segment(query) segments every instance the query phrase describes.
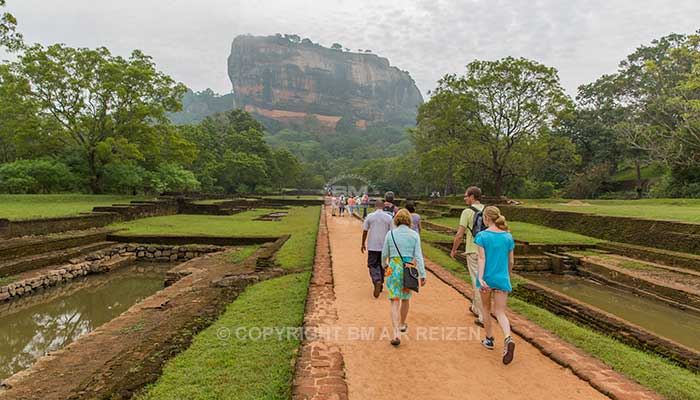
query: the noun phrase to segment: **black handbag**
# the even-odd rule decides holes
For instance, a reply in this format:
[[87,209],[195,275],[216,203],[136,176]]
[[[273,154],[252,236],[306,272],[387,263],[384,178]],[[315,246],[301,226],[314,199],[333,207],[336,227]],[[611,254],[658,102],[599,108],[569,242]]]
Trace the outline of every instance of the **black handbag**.
[[403,267],[403,288],[412,290],[418,293],[419,289],[419,272],[414,263],[407,262],[403,262],[403,258],[397,245],[394,236],[393,231],[391,231],[392,240],[396,248],[402,263]]

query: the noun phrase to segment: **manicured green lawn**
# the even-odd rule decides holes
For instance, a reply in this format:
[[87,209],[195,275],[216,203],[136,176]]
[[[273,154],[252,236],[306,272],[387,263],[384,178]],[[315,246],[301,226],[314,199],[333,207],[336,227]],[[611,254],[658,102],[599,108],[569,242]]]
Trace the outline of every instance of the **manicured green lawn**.
[[420,234],[422,241],[443,242],[450,242],[454,240],[454,236],[437,232],[431,231],[424,228]]
[[149,197],[139,196],[101,195],[69,194],[27,195],[14,195],[0,194],[0,218],[5,218],[13,220],[67,216],[77,215],[83,212],[89,212],[96,206],[107,206],[117,203],[128,203],[133,200],[141,200],[150,199]]
[[237,249],[237,251],[230,253],[229,261],[233,263],[238,263],[244,260],[254,253],[257,250],[262,246],[258,245],[251,245],[249,246],[242,246]]
[[[507,221],[514,239],[532,243],[553,244],[593,244],[602,242],[602,240],[574,233],[517,221]],[[455,217],[442,218],[430,219],[430,222],[454,228],[456,229],[459,224],[459,218]]]
[[560,199],[531,199],[522,201],[524,206],[544,208],[562,211],[566,211],[597,214],[602,215],[621,216],[650,219],[679,221],[683,222],[700,223],[700,199],[652,199],[630,200],[581,200],[585,205],[568,205],[572,200]]
[[112,225],[109,227],[126,229],[121,234],[159,234],[182,235],[201,235],[238,237],[293,235],[277,253],[277,259],[284,268],[309,268],[313,263],[320,211],[320,207],[314,206],[308,207],[292,207],[288,210],[289,214],[278,221],[253,221],[257,217],[275,211],[267,209],[253,210],[229,216],[195,215],[189,215],[183,214],[140,219]]
[[447,269],[455,275],[468,282],[471,282],[470,277],[465,265],[455,259],[451,258],[446,252],[427,243],[423,242],[421,244],[423,253],[425,257]]
[[281,338],[276,335],[263,339],[254,340],[262,328],[298,328],[302,326],[304,308],[310,273],[300,273],[286,276],[259,283],[250,287],[230,305],[218,321],[196,336],[191,346],[166,364],[160,380],[145,389],[143,394],[136,396],[137,400],[181,399],[196,400],[223,399],[244,400],[273,399],[291,399],[291,384],[293,376],[293,361],[301,341],[293,333],[288,337],[285,330]]

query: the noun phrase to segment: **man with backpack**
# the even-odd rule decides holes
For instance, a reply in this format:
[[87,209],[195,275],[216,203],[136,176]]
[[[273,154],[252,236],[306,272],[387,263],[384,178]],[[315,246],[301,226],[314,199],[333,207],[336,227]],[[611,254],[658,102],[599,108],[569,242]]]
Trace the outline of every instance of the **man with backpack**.
[[482,193],[479,187],[471,186],[465,192],[464,198],[467,208],[463,210],[460,219],[458,230],[455,236],[450,256],[454,258],[466,232],[466,238],[465,255],[467,263],[467,269],[470,275],[473,288],[473,298],[470,310],[474,315],[478,317],[475,321],[478,326],[483,326],[483,320],[481,298],[476,285],[478,274],[478,262],[477,247],[474,241],[474,237],[481,231],[486,229],[483,219],[483,214],[484,206],[480,202]]

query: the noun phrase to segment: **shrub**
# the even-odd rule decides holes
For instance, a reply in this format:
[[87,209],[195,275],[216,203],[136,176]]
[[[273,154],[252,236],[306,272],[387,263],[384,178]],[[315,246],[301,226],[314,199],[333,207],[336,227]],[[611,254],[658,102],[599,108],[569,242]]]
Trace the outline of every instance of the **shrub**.
[[663,176],[659,182],[651,187],[650,193],[650,197],[661,198],[700,198],[700,182],[688,181],[682,180],[670,173]]
[[134,194],[144,190],[144,183],[148,174],[146,170],[138,165],[130,164],[109,163],[104,166],[102,173],[104,177],[104,191],[111,193]]
[[74,190],[77,183],[76,177],[66,165],[58,161],[49,159],[37,159],[35,160],[20,160],[0,165],[0,192],[21,194],[50,193],[69,191]]
[[564,189],[563,194],[565,198],[583,199],[596,197],[600,192],[603,185],[610,178],[610,167],[606,164],[600,164],[594,166],[587,171],[572,178]]
[[156,174],[160,184],[161,189],[160,192],[164,191],[179,192],[190,192],[199,191],[201,187],[200,183],[196,178],[193,172],[185,169],[176,164],[162,164],[157,169]]
[[513,197],[519,198],[532,199],[550,198],[554,196],[555,186],[553,182],[541,182],[525,179],[513,193]]

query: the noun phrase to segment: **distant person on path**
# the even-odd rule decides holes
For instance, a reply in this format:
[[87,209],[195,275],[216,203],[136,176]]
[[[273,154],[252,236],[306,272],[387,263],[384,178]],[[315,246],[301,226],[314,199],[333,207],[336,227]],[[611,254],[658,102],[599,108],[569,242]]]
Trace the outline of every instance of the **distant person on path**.
[[411,228],[415,231],[420,234],[422,229],[421,223],[421,219],[420,215],[415,212],[415,203],[412,201],[410,201],[406,203],[406,209],[411,213],[411,217],[412,221]]
[[395,216],[397,211],[398,211],[397,207],[394,205],[395,197],[393,192],[388,190],[385,194],[384,199],[384,206],[383,210],[388,213],[393,217]]
[[382,266],[382,250],[384,247],[384,241],[387,234],[392,228],[393,220],[389,214],[383,211],[384,202],[378,199],[375,203],[375,211],[369,214],[364,220],[363,225],[362,243],[361,252],[367,251],[367,264],[374,289],[373,294],[375,298],[378,298],[384,283],[384,269]]
[[367,217],[367,210],[369,206],[369,201],[370,203],[369,196],[365,193],[364,193],[361,201],[363,213],[362,214],[363,219]]
[[483,222],[483,216],[482,212],[484,208],[480,201],[482,194],[481,190],[475,186],[471,186],[465,191],[464,198],[467,208],[463,210],[460,218],[458,230],[454,237],[452,249],[450,253],[451,258],[455,258],[458,249],[466,233],[466,238],[465,253],[467,268],[470,277],[474,292],[472,304],[469,310],[478,318],[474,321],[478,326],[483,326],[483,317],[481,299],[478,293],[476,283],[478,275],[478,262],[477,247],[474,241],[475,234],[487,228]]
[[345,206],[345,200],[346,202],[344,195],[340,195],[339,198],[338,202],[339,212],[339,216],[342,217],[344,216]]
[[510,324],[505,312],[508,293],[512,291],[510,279],[514,262],[514,250],[515,244],[512,236],[508,231],[508,226],[505,218],[497,207],[491,206],[485,208],[483,213],[485,224],[489,228],[478,233],[473,241],[477,244],[479,261],[477,286],[480,290],[483,313],[486,317],[484,321],[486,336],[482,341],[483,346],[489,349],[494,349],[494,337],[492,332],[491,305],[491,300],[493,297],[493,311],[503,332],[505,338],[502,363],[508,364],[513,360],[515,344],[511,336]]
[[331,202],[332,216],[336,216],[336,215],[338,211],[338,196],[337,198],[334,194],[331,198]]
[[349,214],[352,218],[352,216],[355,210],[355,198],[351,196],[348,199],[348,204]]
[[390,343],[397,347],[400,343],[400,332],[405,332],[408,328],[406,321],[409,310],[409,300],[411,296],[411,290],[403,288],[404,263],[412,263],[418,267],[420,278],[420,286],[424,286],[426,281],[426,275],[420,240],[420,236],[410,228],[411,224],[411,216],[408,210],[400,209],[394,218],[395,229],[389,231],[386,235],[381,255],[382,266],[386,268],[386,285],[388,292],[388,297],[391,302],[391,315],[393,330],[393,338]]

